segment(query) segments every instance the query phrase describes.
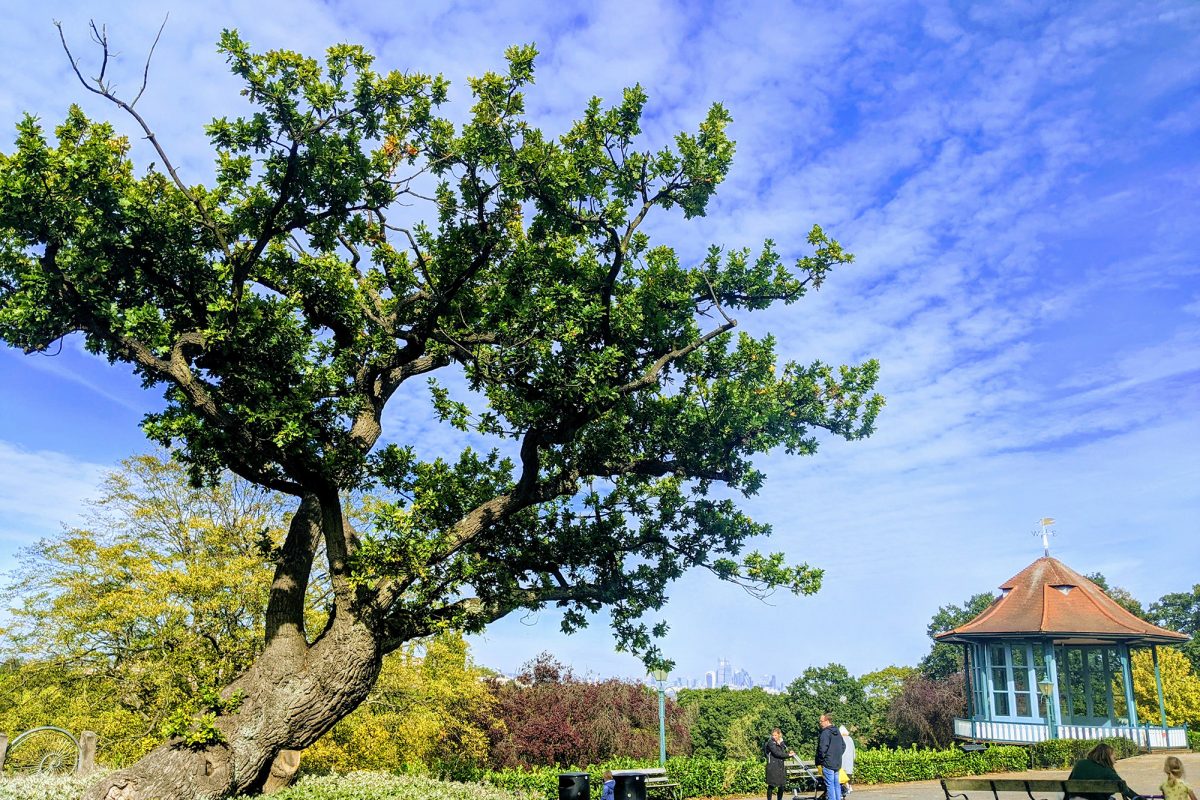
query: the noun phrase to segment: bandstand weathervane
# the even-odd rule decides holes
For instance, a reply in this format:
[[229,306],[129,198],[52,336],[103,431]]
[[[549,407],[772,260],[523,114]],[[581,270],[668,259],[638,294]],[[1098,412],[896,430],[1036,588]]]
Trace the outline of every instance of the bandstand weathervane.
[[1045,557],[1049,557],[1049,537],[1057,534],[1049,527],[1055,523],[1055,518],[1045,517],[1039,520],[1039,530],[1034,530],[1033,535],[1041,537]]

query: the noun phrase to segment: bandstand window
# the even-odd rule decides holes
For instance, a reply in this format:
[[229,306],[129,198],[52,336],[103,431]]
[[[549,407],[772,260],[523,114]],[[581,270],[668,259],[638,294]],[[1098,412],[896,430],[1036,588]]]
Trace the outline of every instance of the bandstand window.
[[970,650],[970,656],[971,678],[970,682],[971,694],[971,708],[973,717],[977,719],[987,719],[989,683],[987,673],[986,646],[979,644],[972,644]]
[[1046,664],[1045,655],[1042,643],[1012,642],[1008,643],[993,643],[989,648],[991,695],[993,718],[1005,718],[1017,720],[1040,721],[1044,718],[1045,710],[1036,685],[1046,676]]
[[1078,724],[1105,724],[1117,719],[1127,718],[1128,711],[1124,699],[1124,688],[1121,680],[1122,668],[1119,651],[1113,647],[1070,647],[1058,649],[1060,683],[1059,690],[1064,721]]

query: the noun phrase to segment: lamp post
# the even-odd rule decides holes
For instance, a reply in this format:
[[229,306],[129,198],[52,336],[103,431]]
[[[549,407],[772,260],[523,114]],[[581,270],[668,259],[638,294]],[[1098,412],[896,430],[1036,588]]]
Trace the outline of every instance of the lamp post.
[[1057,733],[1054,720],[1054,709],[1052,699],[1054,688],[1054,684],[1048,679],[1038,683],[1038,688],[1040,693],[1045,699],[1047,708],[1048,726],[1049,739],[1057,739]]
[[669,674],[667,670],[661,669],[656,669],[650,672],[651,677],[655,680],[658,686],[659,716],[659,739],[660,765],[665,766],[666,756],[665,723],[665,689],[664,684]]

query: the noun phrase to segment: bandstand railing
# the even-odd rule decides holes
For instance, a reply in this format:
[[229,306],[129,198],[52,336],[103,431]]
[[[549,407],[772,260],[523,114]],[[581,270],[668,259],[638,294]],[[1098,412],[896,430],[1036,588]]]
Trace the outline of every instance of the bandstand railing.
[[[1184,748],[1188,747],[1186,727],[1159,727],[1143,726],[1058,724],[1056,728],[1057,738],[1090,740],[1114,737],[1128,738],[1147,750]],[[955,719],[954,730],[956,737],[969,740],[1023,744],[1030,744],[1050,739],[1047,724]]]

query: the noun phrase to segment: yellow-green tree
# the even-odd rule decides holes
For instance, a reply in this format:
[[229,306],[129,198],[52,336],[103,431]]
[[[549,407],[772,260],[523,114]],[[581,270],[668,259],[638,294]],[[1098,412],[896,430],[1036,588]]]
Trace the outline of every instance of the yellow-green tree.
[[918,674],[919,670],[913,667],[892,665],[863,675],[860,679],[866,698],[868,713],[867,721],[858,732],[857,740],[860,745],[881,745],[896,746],[899,742],[899,733],[888,719],[891,705],[903,692],[906,684]]
[[304,753],[303,768],[307,771],[347,772],[353,769],[392,770],[432,773],[455,777],[468,777],[487,764],[489,752],[488,726],[494,725],[496,700],[484,679],[490,674],[471,660],[467,644],[460,635],[448,633],[420,643],[411,644],[387,657],[374,691],[362,705]]
[[[1186,725],[1193,727],[1200,723],[1200,680],[1187,657],[1175,648],[1160,648],[1158,652],[1167,721],[1172,726]],[[1132,664],[1135,701],[1139,719],[1143,722],[1156,723],[1160,718],[1157,691],[1152,656],[1149,651],[1144,650],[1133,653]]]
[[724,745],[727,759],[745,760],[761,756],[763,748],[762,743],[762,727],[757,713],[748,713],[734,719],[727,730]]
[[262,617],[283,532],[280,496],[232,477],[204,489],[190,486],[184,469],[164,454],[131,457],[106,478],[84,526],[38,542],[26,552],[15,581],[2,593],[12,615],[0,633],[0,729],[11,733],[50,723],[75,731],[87,727],[102,735],[100,759],[117,765],[141,755],[163,739],[163,726],[171,714],[190,709],[195,698],[229,682],[260,653],[264,636]]

